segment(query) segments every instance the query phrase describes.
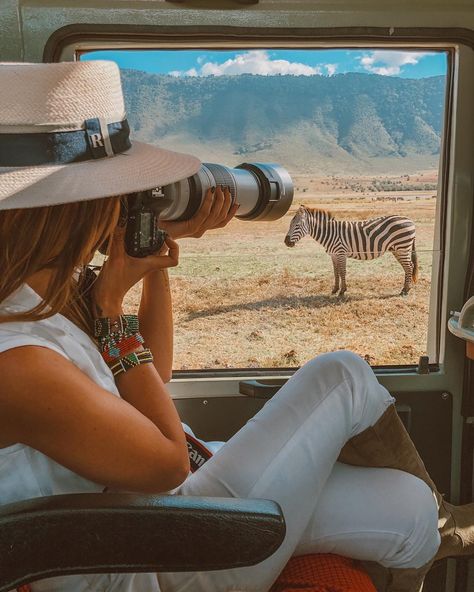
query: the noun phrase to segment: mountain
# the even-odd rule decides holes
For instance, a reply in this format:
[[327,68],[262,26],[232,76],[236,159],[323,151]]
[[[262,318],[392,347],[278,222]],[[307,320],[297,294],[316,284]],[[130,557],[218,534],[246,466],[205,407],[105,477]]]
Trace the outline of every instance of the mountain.
[[349,73],[330,76],[262,76],[252,75],[180,78],[164,75],[156,75],[134,70],[122,70],[122,79],[129,121],[136,139],[157,144],[163,147],[194,153],[203,160],[234,166],[244,161],[278,162],[292,171],[320,174],[391,172],[412,172],[420,169],[437,167],[443,120],[445,76],[420,79],[407,79],[369,74]]

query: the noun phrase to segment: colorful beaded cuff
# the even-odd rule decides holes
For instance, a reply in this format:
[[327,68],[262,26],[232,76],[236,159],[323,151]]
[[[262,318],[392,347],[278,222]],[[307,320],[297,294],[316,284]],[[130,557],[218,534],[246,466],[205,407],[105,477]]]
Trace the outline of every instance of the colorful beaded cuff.
[[115,377],[139,365],[153,362],[153,355],[149,349],[145,349],[142,351],[137,353],[135,352],[124,356],[115,361],[111,364],[109,366],[114,376]]
[[132,353],[143,349],[144,340],[139,331],[139,323],[137,315],[121,315],[115,318],[99,318],[95,320],[94,334],[97,339],[100,351],[106,363],[109,364],[122,357]]
[[102,356],[108,365],[109,364],[116,360],[143,348],[144,340],[140,333],[130,334],[132,335],[120,334],[114,336],[110,336],[105,343],[100,344],[101,352]]
[[119,317],[113,318],[104,317],[95,319],[94,324],[94,336],[99,339],[107,337],[115,333],[123,333],[130,334],[139,332],[139,321],[137,315],[120,315]]

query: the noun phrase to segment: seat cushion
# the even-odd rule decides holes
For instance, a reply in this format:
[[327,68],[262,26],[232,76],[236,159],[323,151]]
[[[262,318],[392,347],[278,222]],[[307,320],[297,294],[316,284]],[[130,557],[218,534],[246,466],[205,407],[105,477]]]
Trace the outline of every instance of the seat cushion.
[[377,592],[368,574],[357,561],[334,554],[313,554],[290,558],[290,560],[269,592]]

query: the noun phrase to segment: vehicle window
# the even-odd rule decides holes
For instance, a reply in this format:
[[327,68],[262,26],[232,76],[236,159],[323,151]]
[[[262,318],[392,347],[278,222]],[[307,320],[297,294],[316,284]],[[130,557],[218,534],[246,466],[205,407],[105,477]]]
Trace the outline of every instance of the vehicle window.
[[[272,222],[234,220],[224,229],[209,232],[203,239],[182,239],[180,266],[171,270],[175,312],[175,369],[258,368],[296,367],[321,352],[348,348],[360,354],[372,365],[416,364],[420,356],[429,354],[431,363],[437,361],[427,345],[430,310],[430,292],[438,289],[432,281],[433,261],[437,267],[442,260],[434,244],[438,175],[444,114],[448,55],[446,51],[360,49],[268,49],[228,51],[196,50],[97,51],[81,54],[81,59],[113,59],[120,65],[132,137],[171,149],[193,153],[203,161],[234,167],[242,163],[277,163],[289,172],[294,186],[294,200],[287,214]],[[302,237],[291,249],[284,243],[292,218],[298,214]],[[137,305],[137,291],[130,293],[127,305],[132,311]],[[345,256],[347,291],[340,295]],[[325,236],[331,255],[319,244]],[[340,279],[335,287],[333,259]],[[412,288],[407,292],[406,276]]]

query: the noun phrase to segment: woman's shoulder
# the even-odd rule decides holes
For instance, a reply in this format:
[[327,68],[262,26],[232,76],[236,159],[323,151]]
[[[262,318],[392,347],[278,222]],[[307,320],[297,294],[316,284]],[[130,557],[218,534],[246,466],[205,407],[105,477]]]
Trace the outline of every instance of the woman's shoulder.
[[[63,348],[45,335],[41,330],[36,332],[36,328],[31,326],[21,327],[21,323],[0,323],[0,354],[6,351],[22,347],[31,346],[47,347],[64,356],[67,357]],[[33,323],[24,323],[24,325],[30,325]]]
[[[15,348],[27,346],[35,346],[48,347],[64,355],[64,349],[61,345],[61,339],[64,333],[61,328],[60,324],[56,323],[54,319],[50,320],[47,319],[38,321],[23,321],[15,320],[4,322],[0,322],[0,353]],[[31,309],[33,306],[25,306],[20,299],[16,299],[10,298],[0,304],[0,316],[15,314]]]
[[[37,346],[50,349],[66,358],[96,382],[114,394],[118,394],[112,374],[99,352],[97,346],[89,336],[66,317],[58,313],[50,317],[36,321],[16,321],[0,323],[0,355],[4,352],[25,346]],[[11,297],[0,304],[0,314],[13,314],[31,309],[40,302],[40,298],[29,286],[25,285]],[[23,363],[24,357],[23,352],[19,350],[14,353],[13,359]]]
[[[47,318],[36,321],[28,321],[14,320],[0,323],[0,353],[7,350],[28,345],[35,346],[48,347],[66,356],[68,340],[79,341],[74,336],[74,332],[83,333],[65,318],[58,314]],[[0,304],[0,316],[20,314],[33,309],[41,302],[40,298],[28,285],[24,284]]]

